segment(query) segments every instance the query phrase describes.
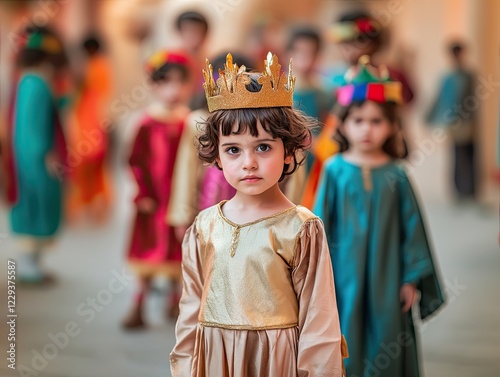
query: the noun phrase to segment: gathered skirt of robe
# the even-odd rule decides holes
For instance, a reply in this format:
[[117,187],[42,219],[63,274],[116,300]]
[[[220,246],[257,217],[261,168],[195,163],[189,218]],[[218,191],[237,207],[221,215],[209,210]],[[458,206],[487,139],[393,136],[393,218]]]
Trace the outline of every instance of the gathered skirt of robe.
[[297,377],[297,367],[296,363],[297,357],[298,331],[297,327],[285,329],[263,330],[237,330],[203,326],[199,325],[196,332],[195,357],[193,364],[192,377],[255,377],[262,376],[285,377]]

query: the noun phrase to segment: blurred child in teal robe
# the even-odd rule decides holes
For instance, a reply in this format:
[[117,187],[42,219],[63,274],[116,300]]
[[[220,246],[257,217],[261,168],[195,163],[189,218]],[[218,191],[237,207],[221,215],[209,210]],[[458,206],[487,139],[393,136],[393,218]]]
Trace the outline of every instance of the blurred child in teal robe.
[[[402,102],[401,84],[382,77],[365,61],[349,73],[351,81],[338,91],[338,108],[339,126],[335,134],[341,152],[328,160],[324,166],[313,211],[324,221],[334,271],[341,328],[349,347],[349,357],[346,361],[347,377],[377,376],[382,377],[399,377],[420,376],[422,372],[418,360],[418,345],[413,314],[415,309],[423,320],[436,311],[444,302],[419,206],[407,174],[398,161],[404,152],[397,117],[397,104]],[[419,310],[417,310],[417,292],[420,292]]]
[[23,251],[19,258],[19,281],[29,283],[43,283],[47,278],[40,265],[41,252],[55,237],[61,221],[61,211],[62,201],[61,182],[65,167],[66,149],[63,132],[59,120],[56,96],[56,86],[58,75],[67,62],[61,42],[50,29],[27,29],[21,38],[22,42],[18,56],[19,77],[11,106],[10,129],[11,156],[8,167],[10,187],[8,191],[9,201],[13,204],[10,220],[13,233],[21,238]]
[[475,73],[465,65],[465,45],[461,42],[452,42],[449,47],[449,52],[454,68],[444,76],[440,85],[438,94],[427,116],[428,123],[434,126],[441,126],[448,132],[453,142],[454,162],[454,183],[458,199],[474,199],[476,195],[477,185],[476,149],[479,106],[470,107],[468,99],[476,97]]

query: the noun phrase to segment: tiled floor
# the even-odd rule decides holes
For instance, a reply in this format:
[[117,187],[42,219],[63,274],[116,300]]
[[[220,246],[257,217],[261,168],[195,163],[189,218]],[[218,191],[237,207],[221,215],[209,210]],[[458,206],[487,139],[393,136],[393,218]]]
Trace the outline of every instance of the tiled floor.
[[[54,250],[47,255],[45,265],[58,274],[58,284],[48,289],[17,289],[17,371],[8,370],[5,356],[6,318],[0,319],[1,341],[0,376],[79,377],[169,377],[168,356],[174,342],[174,323],[162,319],[163,302],[160,295],[153,296],[148,302],[151,327],[148,331],[130,334],[120,331],[119,323],[128,308],[135,285],[124,268],[124,248],[126,243],[131,211],[128,203],[133,190],[122,167],[117,174],[117,181],[122,183],[117,200],[120,205],[113,215],[110,223],[103,227],[84,226],[77,228],[66,228]],[[467,205],[457,206],[445,199],[444,175],[446,146],[439,146],[437,150],[415,168],[414,177],[419,190],[449,301],[445,309],[421,328],[422,352],[426,375],[434,377],[500,377],[500,255],[498,244],[498,216],[496,210]],[[0,297],[0,313],[6,313],[6,258],[15,256],[15,243],[7,229],[7,210],[0,207],[0,275],[2,279]],[[41,354],[47,354],[51,359],[41,358]],[[92,306],[94,298],[98,303]]]

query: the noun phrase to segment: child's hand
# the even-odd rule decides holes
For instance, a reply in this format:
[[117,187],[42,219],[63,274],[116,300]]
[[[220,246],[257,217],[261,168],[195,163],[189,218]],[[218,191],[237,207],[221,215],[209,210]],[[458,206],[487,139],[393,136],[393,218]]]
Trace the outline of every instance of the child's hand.
[[142,198],[137,201],[137,207],[140,212],[149,214],[154,212],[156,208],[156,203],[152,198],[146,197]]
[[174,229],[175,235],[177,239],[181,244],[182,242],[185,234],[188,228],[187,226],[176,226]]
[[416,299],[416,287],[412,284],[404,284],[400,289],[400,298],[402,305],[402,312],[405,313],[409,311],[414,303]]
[[55,178],[60,178],[59,175],[58,166],[60,162],[60,161],[56,152],[54,151],[50,151],[46,153],[45,158],[45,165],[47,170],[49,174],[50,175]]

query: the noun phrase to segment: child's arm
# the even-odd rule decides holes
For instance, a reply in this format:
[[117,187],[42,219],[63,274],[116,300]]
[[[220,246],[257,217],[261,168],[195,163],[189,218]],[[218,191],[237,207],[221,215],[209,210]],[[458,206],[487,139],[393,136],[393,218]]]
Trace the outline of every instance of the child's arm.
[[401,255],[403,268],[401,285],[404,286],[410,284],[415,286],[421,292],[420,301],[420,311],[422,319],[431,314],[441,306],[444,302],[443,297],[433,261],[432,254],[429,244],[423,220],[417,200],[411,184],[404,170],[401,167],[401,174],[398,180],[398,189],[400,197],[400,217],[402,233]]
[[151,179],[150,172],[147,165],[149,157],[148,154],[150,142],[149,138],[150,138],[148,131],[143,125],[140,125],[138,132],[133,144],[129,159],[129,164],[132,172],[136,180],[138,191],[134,202],[139,205],[142,203],[149,201],[153,201],[156,199]]
[[342,356],[341,352],[342,342],[336,300],[332,267],[323,226],[320,219],[315,218],[305,223],[299,235],[295,259],[295,267],[292,273],[292,279],[299,305],[299,338],[297,367],[298,365],[298,375],[306,375],[310,377],[342,377]]
[[194,224],[188,229],[182,245],[183,250],[182,261],[183,290],[180,302],[180,312],[176,327],[176,344],[170,355],[170,362],[171,372],[173,377],[182,377],[191,376],[191,370],[194,353],[196,334],[202,291],[202,276],[201,264],[199,258],[199,242],[196,229],[196,219]]

